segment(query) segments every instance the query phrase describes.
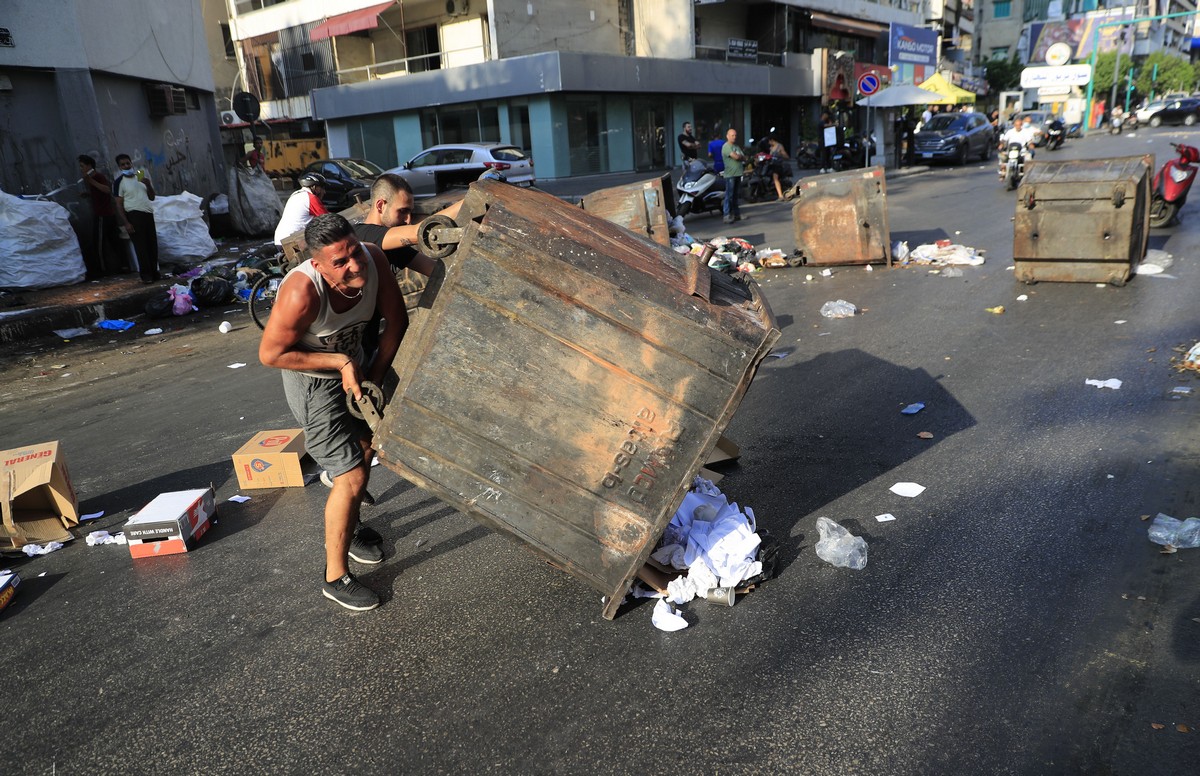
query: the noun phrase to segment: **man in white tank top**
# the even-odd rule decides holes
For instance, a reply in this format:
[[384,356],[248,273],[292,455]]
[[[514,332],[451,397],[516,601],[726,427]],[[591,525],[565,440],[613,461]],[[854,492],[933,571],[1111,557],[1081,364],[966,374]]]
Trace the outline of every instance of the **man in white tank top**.
[[[314,217],[304,232],[313,257],[290,272],[282,283],[260,344],[259,357],[264,366],[281,368],[288,404],[305,431],[307,451],[332,475],[333,483],[325,508],[325,543],[326,561],[323,595],[356,612],[376,608],[379,596],[356,581],[348,566],[349,558],[370,565],[383,561],[380,534],[358,523],[370,472],[371,434],[365,423],[348,414],[345,395],[362,396],[361,384],[365,379],[381,385],[409,323],[401,294],[393,276],[382,250],[359,242],[349,222],[338,214]],[[366,364],[361,342],[365,328],[377,311],[388,322],[373,360]]]

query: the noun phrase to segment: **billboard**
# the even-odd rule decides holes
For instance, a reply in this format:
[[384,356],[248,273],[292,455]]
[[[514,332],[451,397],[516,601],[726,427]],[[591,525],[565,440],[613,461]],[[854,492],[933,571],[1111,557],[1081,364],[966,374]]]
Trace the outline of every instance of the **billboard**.
[[936,67],[938,58],[938,31],[891,23],[889,35],[889,66],[911,65]]

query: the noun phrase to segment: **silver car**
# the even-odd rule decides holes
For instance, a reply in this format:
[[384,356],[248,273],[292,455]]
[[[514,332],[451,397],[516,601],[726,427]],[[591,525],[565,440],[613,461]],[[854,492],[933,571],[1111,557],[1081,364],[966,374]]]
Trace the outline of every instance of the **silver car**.
[[400,175],[410,184],[416,197],[434,196],[453,186],[469,184],[487,170],[492,169],[504,174],[510,183],[528,186],[535,183],[533,160],[517,147],[503,144],[460,143],[436,145],[423,151],[404,164],[388,171]]

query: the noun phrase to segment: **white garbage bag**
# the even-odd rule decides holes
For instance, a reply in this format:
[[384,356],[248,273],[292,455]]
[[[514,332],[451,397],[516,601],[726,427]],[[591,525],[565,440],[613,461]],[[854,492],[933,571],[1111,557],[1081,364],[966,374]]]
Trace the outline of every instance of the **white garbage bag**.
[[210,235],[200,208],[201,198],[185,190],[182,194],[169,196],[158,196],[152,203],[158,240],[160,261],[167,263],[189,263],[212,256],[216,251],[216,245]]
[[69,221],[69,213],[64,207],[54,201],[28,200],[0,191],[0,288],[35,289],[75,284],[85,280],[86,271],[78,238]]

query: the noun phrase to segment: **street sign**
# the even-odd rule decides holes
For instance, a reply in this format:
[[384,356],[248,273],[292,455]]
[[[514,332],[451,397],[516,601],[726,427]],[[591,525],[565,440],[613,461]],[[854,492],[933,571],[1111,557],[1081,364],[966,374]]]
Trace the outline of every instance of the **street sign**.
[[875,73],[864,73],[858,80],[858,91],[865,96],[871,96],[880,90],[880,79]]
[[1020,81],[1021,87],[1025,89],[1059,86],[1081,86],[1086,84],[1091,80],[1092,72],[1091,66],[1087,64],[1077,64],[1075,65],[1027,67],[1022,71]]

